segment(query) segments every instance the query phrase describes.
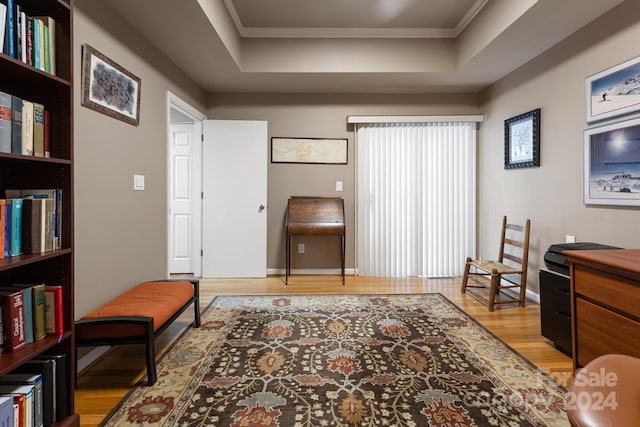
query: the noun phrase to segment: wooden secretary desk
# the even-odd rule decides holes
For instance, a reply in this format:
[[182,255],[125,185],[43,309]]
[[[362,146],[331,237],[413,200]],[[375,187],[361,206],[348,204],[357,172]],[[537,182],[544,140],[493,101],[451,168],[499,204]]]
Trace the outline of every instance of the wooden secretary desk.
[[589,250],[565,251],[570,266],[573,357],[574,369],[582,367],[600,355],[614,353],[640,357],[640,249],[621,250]]
[[345,227],[344,202],[342,198],[336,197],[324,197],[292,196],[288,202],[285,222],[286,238],[286,255],[285,284],[288,284],[288,279],[291,272],[291,239],[293,235],[336,235],[340,237],[341,271],[343,286],[345,282]]

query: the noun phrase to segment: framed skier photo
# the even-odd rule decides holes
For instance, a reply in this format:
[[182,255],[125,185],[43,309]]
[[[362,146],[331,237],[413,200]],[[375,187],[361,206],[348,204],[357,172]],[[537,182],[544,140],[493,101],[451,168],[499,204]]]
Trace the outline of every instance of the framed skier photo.
[[634,112],[640,110],[640,56],[639,56],[589,77],[585,81],[586,121],[588,123]]

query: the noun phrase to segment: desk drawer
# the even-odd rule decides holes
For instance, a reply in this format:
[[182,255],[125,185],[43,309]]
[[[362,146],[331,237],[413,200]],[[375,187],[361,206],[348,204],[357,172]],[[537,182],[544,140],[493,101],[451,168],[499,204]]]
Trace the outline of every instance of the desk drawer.
[[640,357],[640,323],[625,317],[599,306],[578,298],[576,302],[577,336],[577,362],[579,366],[583,366],[600,355],[611,353],[623,354]]
[[623,278],[598,271],[585,267],[576,265],[574,272],[575,293],[602,303],[614,309],[628,314],[640,320],[640,288],[636,282],[627,281]]

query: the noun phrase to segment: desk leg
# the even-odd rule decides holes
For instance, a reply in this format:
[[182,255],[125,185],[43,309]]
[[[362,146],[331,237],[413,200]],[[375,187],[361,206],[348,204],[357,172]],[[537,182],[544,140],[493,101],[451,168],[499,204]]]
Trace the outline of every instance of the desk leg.
[[290,265],[290,236],[288,232],[286,234],[286,245],[285,264],[286,262],[285,271],[285,285],[288,285],[288,280]]
[[341,265],[342,281],[343,287],[345,284],[345,245],[345,237],[343,234],[341,237]]

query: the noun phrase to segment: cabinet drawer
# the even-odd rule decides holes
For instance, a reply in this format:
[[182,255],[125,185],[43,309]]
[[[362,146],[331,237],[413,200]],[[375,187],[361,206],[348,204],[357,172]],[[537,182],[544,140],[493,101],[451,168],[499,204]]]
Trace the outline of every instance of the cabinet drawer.
[[640,320],[640,288],[636,282],[628,281],[623,278],[597,271],[581,266],[576,266],[574,273],[575,293],[596,301],[601,301],[608,306],[618,311],[626,313]]
[[600,355],[611,353],[625,354],[631,356],[640,357],[640,323],[579,298],[576,301],[576,318],[577,348],[575,352],[577,356],[577,365],[583,366]]

